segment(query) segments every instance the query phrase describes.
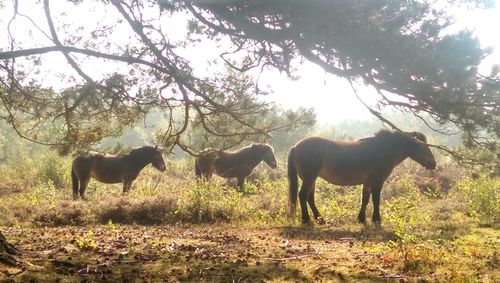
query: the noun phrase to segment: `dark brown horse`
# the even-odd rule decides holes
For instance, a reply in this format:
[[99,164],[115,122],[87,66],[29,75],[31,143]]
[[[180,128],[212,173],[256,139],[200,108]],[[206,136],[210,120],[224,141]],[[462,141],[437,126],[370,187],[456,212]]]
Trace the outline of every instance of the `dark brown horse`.
[[242,190],[245,180],[252,172],[255,167],[262,161],[266,163],[273,169],[277,167],[277,163],[274,154],[274,150],[269,144],[258,144],[256,143],[234,152],[225,151],[211,148],[205,149],[195,161],[195,168],[196,176],[199,177],[211,178],[214,173],[225,178],[237,178],[237,184],[240,190]]
[[91,177],[103,183],[123,183],[123,193],[126,193],[130,188],[132,183],[137,177],[140,171],[150,163],[157,169],[163,172],[167,170],[161,153],[157,147],[147,146],[132,149],[129,154],[119,155],[105,155],[98,153],[93,153],[87,156],[79,156],[74,159],[72,165],[73,198],[77,199],[79,194],[83,200],[86,188]]
[[307,207],[307,202],[312,210],[315,219],[322,222],[314,200],[315,182],[318,176],[333,184],[340,185],[363,185],[362,202],[358,218],[359,222],[365,222],[365,212],[371,193],[374,207],[372,221],[380,223],[381,219],[379,210],[381,189],[394,167],[409,157],[426,168],[433,169],[437,166],[435,159],[427,144],[427,138],[420,132],[394,132],[382,130],[373,137],[366,138],[351,142],[335,141],[319,137],[309,137],[298,142],[290,151],[288,158],[289,197],[289,206],[290,216],[294,218],[297,200],[298,184],[297,174],[303,182],[299,195],[303,223],[311,223]]

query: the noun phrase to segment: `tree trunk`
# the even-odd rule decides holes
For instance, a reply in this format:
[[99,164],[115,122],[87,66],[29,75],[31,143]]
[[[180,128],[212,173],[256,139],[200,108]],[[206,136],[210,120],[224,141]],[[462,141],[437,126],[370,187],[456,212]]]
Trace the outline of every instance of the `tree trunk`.
[[19,263],[15,255],[17,255],[20,253],[18,249],[11,244],[8,243],[2,233],[0,231],[0,263],[12,266],[18,265]]

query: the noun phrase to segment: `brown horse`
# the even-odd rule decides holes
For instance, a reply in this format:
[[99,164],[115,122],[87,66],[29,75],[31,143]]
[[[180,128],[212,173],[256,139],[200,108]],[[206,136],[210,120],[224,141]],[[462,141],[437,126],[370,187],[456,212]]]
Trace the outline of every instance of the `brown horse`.
[[83,200],[86,188],[91,177],[103,183],[123,183],[123,193],[126,193],[130,188],[132,183],[137,177],[140,171],[150,163],[157,169],[163,172],[167,169],[161,153],[157,147],[147,146],[132,149],[129,154],[121,155],[105,155],[98,153],[93,153],[87,156],[79,156],[74,159],[72,165],[73,198],[77,199],[79,194]]
[[409,157],[427,169],[433,169],[437,166],[435,159],[427,144],[427,139],[424,134],[417,132],[393,132],[382,129],[372,137],[366,138],[351,142],[335,141],[319,137],[309,137],[298,142],[290,151],[288,158],[289,197],[289,206],[290,216],[294,219],[296,207],[298,187],[298,174],[303,182],[299,195],[303,223],[311,223],[307,207],[307,202],[312,210],[315,220],[322,221],[314,200],[315,182],[318,176],[333,184],[340,185],[355,185],[362,184],[363,188],[361,208],[358,217],[358,221],[365,223],[365,212],[371,193],[374,207],[372,221],[377,223],[381,222],[379,207],[381,190],[384,183],[392,171],[394,167]]
[[269,144],[259,144],[255,143],[237,151],[232,152],[210,148],[205,149],[195,161],[195,171],[197,177],[204,177],[208,179],[212,177],[213,173],[225,178],[237,178],[237,184],[240,190],[243,190],[243,186],[246,178],[250,175],[255,167],[262,161],[266,163],[273,169],[277,167],[277,163],[274,154],[274,150]]

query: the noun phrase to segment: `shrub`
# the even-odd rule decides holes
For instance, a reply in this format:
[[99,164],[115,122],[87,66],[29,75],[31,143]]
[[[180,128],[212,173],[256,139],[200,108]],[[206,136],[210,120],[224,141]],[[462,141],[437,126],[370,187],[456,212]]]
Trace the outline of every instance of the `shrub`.
[[253,194],[242,198],[241,205],[244,209],[244,211],[240,212],[242,219],[252,221],[250,222],[267,223],[271,222],[278,223],[284,223],[287,218],[287,206],[288,200],[287,196],[288,192],[286,179],[282,179],[278,181],[272,181],[268,179],[248,183],[255,185],[252,188]]
[[390,226],[397,238],[403,243],[412,242],[419,242],[418,229],[428,223],[430,219],[430,214],[420,205],[424,202],[423,197],[418,191],[410,191],[405,195],[394,199],[386,204],[387,210],[385,217],[390,224]]
[[93,250],[97,249],[97,244],[94,238],[94,234],[90,229],[84,236],[80,236],[76,238],[74,244],[78,249],[83,250]]
[[39,169],[37,173],[37,178],[39,182],[51,182],[57,188],[62,188],[70,186],[70,164],[69,159],[62,158],[54,151],[48,151],[41,156],[40,162]]
[[454,194],[468,204],[468,214],[477,219],[481,224],[492,225],[497,225],[500,221],[500,179],[489,178],[481,174],[478,178],[466,178],[459,181],[454,188]]
[[418,187],[416,186],[415,179],[407,173],[403,175],[399,176],[395,176],[392,180],[385,185],[382,191],[382,200],[389,200],[401,197],[407,196],[408,194],[412,194],[419,191]]
[[315,197],[317,206],[324,218],[337,224],[342,224],[356,221],[355,216],[358,211],[360,206],[361,186],[347,187],[332,186],[323,181],[319,182],[317,180],[316,195]]
[[179,209],[176,213],[176,217],[181,220],[186,220],[197,223],[202,222],[213,222],[219,220],[228,221],[239,218],[237,214],[242,212],[240,204],[242,196],[242,194],[217,182],[211,181],[205,182],[197,182],[188,186],[181,192]]
[[421,206],[425,201],[425,197],[414,187],[406,181],[402,183],[407,190],[404,195],[394,198],[386,204],[387,210],[385,218],[389,223],[391,228],[398,240],[392,243],[402,255],[403,259],[403,271],[423,271],[428,269],[432,269],[433,264],[431,260],[432,251],[422,244],[422,240],[420,236],[422,233],[418,230],[423,230],[424,227],[428,225],[430,219],[430,215],[428,211]]
[[58,197],[58,192],[54,185],[52,181],[49,181],[37,184],[37,185],[29,189],[26,193],[18,195],[16,198],[16,202],[21,203],[34,207],[39,206],[42,204],[48,204],[49,207],[55,207]]

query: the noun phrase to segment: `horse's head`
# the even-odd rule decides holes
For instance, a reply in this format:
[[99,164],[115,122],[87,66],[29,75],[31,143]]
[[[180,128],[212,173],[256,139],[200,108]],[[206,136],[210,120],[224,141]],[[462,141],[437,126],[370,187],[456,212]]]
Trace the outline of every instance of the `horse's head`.
[[151,162],[152,166],[159,170],[159,171],[163,172],[166,170],[166,166],[163,158],[162,153],[158,147],[157,145],[152,152],[151,158]]
[[419,132],[406,132],[405,134],[408,136],[412,145],[409,150],[409,157],[427,169],[436,169],[436,162],[435,158],[427,144],[427,137],[423,134]]
[[274,150],[270,145],[266,144],[252,144],[252,148],[253,148],[259,151],[262,155],[262,160],[272,168],[275,169],[277,166],[277,162],[274,154]]

